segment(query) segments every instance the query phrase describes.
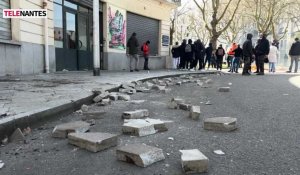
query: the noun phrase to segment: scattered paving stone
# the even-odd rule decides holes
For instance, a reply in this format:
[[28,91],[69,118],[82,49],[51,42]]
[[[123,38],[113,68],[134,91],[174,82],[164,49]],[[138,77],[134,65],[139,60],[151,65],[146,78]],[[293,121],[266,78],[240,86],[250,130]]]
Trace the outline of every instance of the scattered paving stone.
[[204,82],[207,84],[212,84],[214,82],[210,79],[208,79]]
[[205,77],[200,77],[201,80],[207,80],[209,78]]
[[117,145],[118,140],[117,135],[106,133],[99,133],[95,132],[97,133],[70,133],[68,136],[68,141],[70,144],[78,146],[78,147],[86,149],[92,152],[98,152],[103,150]]
[[130,102],[128,103],[137,104],[141,104],[145,102],[145,100],[131,100],[127,102]]
[[179,109],[183,110],[190,111],[191,107],[191,105],[190,104],[180,103],[179,102],[178,107]]
[[166,94],[171,92],[171,89],[165,89],[161,90],[161,92]]
[[96,123],[95,119],[90,119],[85,121],[91,125],[89,126],[92,126],[96,124]]
[[120,87],[119,92],[128,94],[132,95],[130,94],[135,94],[137,92],[136,89],[121,89]]
[[104,114],[107,112],[104,111],[101,111],[97,112],[89,112],[83,113],[82,121],[83,120],[98,119],[102,119]]
[[155,119],[147,118],[145,119],[146,121],[147,122],[154,125],[155,130],[157,130],[159,132],[163,132],[168,130],[168,129],[165,122],[160,120],[161,119]]
[[92,100],[96,103],[97,103],[101,101],[103,99],[108,97],[109,95],[109,93],[107,92],[103,92],[105,93],[102,93],[97,96]]
[[150,89],[143,87],[136,87],[136,91],[139,92],[145,92],[143,93],[147,92],[150,92]]
[[106,98],[108,99],[101,99],[103,100],[99,103],[96,103],[100,106],[106,106],[111,104],[110,98]]
[[191,106],[190,111],[190,117],[194,120],[199,120],[201,112],[200,111],[200,106]]
[[164,78],[163,80],[167,82],[172,82],[173,81],[172,78]]
[[111,93],[108,95],[109,96],[107,97],[113,101],[117,101],[118,99],[118,94],[116,93]]
[[145,82],[145,86],[150,89],[151,89],[154,84],[149,82]]
[[218,155],[225,155],[225,153],[221,150],[214,150],[214,153]]
[[104,89],[100,88],[94,88],[92,91],[93,93],[97,95],[106,93],[106,91]]
[[218,91],[221,92],[229,92],[230,91],[230,87],[220,87]]
[[181,86],[182,82],[176,82],[176,86],[177,85]]
[[236,118],[228,117],[216,117],[214,118],[208,118],[204,120],[204,129],[208,130],[223,131],[231,131],[237,129],[236,122],[237,124],[237,120]]
[[125,94],[119,94],[118,99],[120,100],[129,101],[130,100],[130,96]]
[[169,101],[168,107],[171,109],[178,109],[178,104],[180,103],[184,103],[184,100],[180,98],[173,98],[172,98],[170,103]]
[[67,138],[68,134],[71,133],[75,132],[76,133],[83,133],[89,130],[90,128],[90,124],[86,122],[80,121],[76,121],[74,122],[66,123],[58,125],[53,129],[52,133],[52,137],[59,138]]
[[150,116],[149,115],[149,111],[146,109],[142,109],[138,110],[132,111],[127,111],[123,112],[122,118],[125,119],[138,119],[146,117]]
[[81,111],[83,112],[87,112],[89,109],[90,108],[86,105],[84,103],[81,107]]
[[125,134],[127,134],[135,136],[145,136],[153,134],[157,133],[156,132],[154,126],[154,125],[144,120],[138,119],[134,119],[136,120],[131,120],[125,121],[125,122],[122,127],[122,132]]
[[0,161],[0,168],[1,170],[4,166],[5,164],[1,159]]
[[165,89],[166,87],[165,86],[155,85],[151,87],[153,88],[151,89],[156,90],[160,90],[160,91]]
[[122,88],[127,89],[133,89],[137,86],[133,83],[123,83],[121,86]]
[[172,137],[168,137],[168,140],[170,140],[174,141],[174,138]]
[[213,104],[209,101],[208,101],[204,104],[207,105],[211,105]]
[[8,137],[6,137],[0,142],[4,145],[8,144]]
[[20,128],[17,128],[10,137],[9,140],[11,142],[17,143],[18,142],[23,142],[25,141],[25,137]]
[[230,82],[227,84],[230,86],[233,84]]
[[175,84],[172,82],[166,82],[166,85],[169,86],[173,86]]
[[203,86],[203,82],[197,82],[198,87],[199,86]]
[[138,166],[142,167],[146,167],[154,163],[165,159],[163,152],[163,150],[156,147],[140,144],[131,144],[133,145],[128,145],[121,147],[117,149],[117,159],[121,161],[126,161],[124,162],[132,163]]
[[200,173],[207,172],[208,168],[208,163],[209,161],[207,157],[197,149],[193,149],[191,150],[180,150],[181,154],[182,153],[181,157],[181,161],[182,167],[184,172],[188,174],[193,173]]
[[26,127],[28,128],[24,128],[23,131],[24,136],[26,136],[32,133],[30,132],[32,131],[30,127]]

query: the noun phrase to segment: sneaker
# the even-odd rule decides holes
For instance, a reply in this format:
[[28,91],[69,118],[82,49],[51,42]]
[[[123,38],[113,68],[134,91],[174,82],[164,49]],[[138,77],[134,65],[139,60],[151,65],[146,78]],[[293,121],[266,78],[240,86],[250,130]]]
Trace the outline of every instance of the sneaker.
[[259,73],[256,74],[258,75],[264,75],[264,73],[263,72],[259,72]]
[[246,76],[250,76],[252,74],[246,73],[242,73],[242,75]]
[[135,69],[136,72],[139,72],[139,69]]
[[291,71],[286,71],[286,73],[291,73]]
[[192,72],[196,71],[194,69],[190,69],[191,73]]
[[130,70],[130,72],[133,72],[133,70]]

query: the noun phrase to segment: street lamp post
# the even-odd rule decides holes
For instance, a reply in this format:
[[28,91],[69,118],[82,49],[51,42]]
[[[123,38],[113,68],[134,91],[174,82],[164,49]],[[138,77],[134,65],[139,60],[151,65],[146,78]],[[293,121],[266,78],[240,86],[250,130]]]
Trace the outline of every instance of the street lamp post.
[[96,76],[100,76],[100,49],[99,28],[99,0],[93,0],[93,75]]

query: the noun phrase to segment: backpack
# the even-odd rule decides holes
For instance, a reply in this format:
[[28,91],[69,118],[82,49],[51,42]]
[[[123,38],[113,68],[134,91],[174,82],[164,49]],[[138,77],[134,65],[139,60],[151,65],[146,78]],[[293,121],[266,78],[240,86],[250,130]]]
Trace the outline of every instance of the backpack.
[[224,55],[223,49],[219,48],[217,51],[217,54],[221,56]]
[[187,44],[185,48],[185,52],[192,52],[192,48],[190,44]]

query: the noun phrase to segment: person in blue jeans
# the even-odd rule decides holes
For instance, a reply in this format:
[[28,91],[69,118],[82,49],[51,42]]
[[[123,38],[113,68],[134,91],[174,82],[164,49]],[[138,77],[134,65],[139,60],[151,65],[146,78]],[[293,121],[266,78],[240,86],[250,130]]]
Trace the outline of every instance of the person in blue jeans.
[[243,55],[243,51],[240,46],[239,44],[238,47],[233,51],[234,53],[234,57],[232,61],[232,66],[231,64],[230,72],[234,73],[232,72],[238,73],[238,69],[239,67],[240,61]]

